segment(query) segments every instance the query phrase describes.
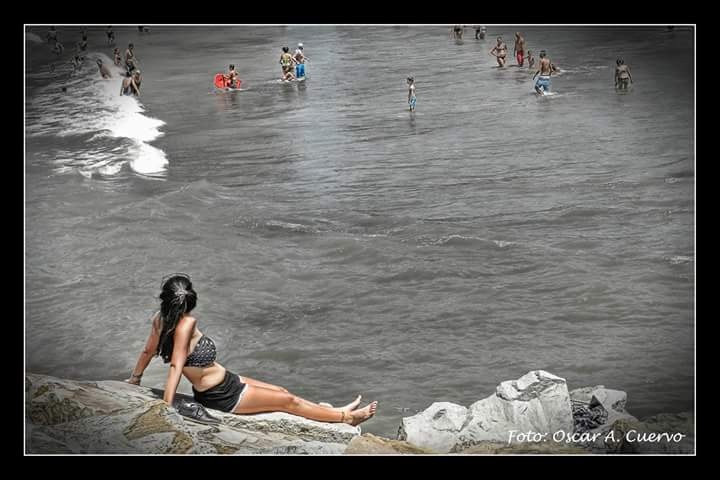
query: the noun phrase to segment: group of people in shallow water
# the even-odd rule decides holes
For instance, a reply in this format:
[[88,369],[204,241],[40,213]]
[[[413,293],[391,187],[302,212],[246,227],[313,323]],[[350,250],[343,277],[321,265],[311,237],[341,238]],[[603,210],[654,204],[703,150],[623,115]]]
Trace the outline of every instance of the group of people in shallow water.
[[[281,80],[286,81],[298,80],[305,77],[305,64],[308,58],[304,53],[304,47],[303,43],[299,43],[294,53],[290,55],[288,46],[282,47],[282,51],[279,62],[281,66]],[[223,74],[224,78],[224,83],[226,88],[238,88],[240,84],[240,80],[234,64],[230,64],[227,73]]]
[[281,79],[286,81],[300,79],[305,76],[305,63],[308,59],[304,53],[304,47],[302,43],[299,43],[294,53],[290,55],[288,46],[282,47],[282,51],[279,62],[281,66],[282,75]]
[[[112,26],[108,26],[106,32],[108,46],[114,46],[113,61],[114,65],[125,69],[125,76],[121,85],[120,95],[139,95],[142,78],[134,51],[134,44],[130,42],[124,56],[124,62],[119,48],[115,47],[115,33]],[[71,61],[72,70],[68,78],[82,70],[85,60],[88,44],[87,32],[84,27],[81,31],[81,39],[77,44],[76,51]],[[53,45],[52,52],[59,56],[64,52],[64,48],[58,37],[58,32],[55,27],[51,26],[46,35],[48,43]],[[106,79],[113,77],[111,70],[99,57],[96,61],[101,78]],[[138,31],[143,32],[150,31],[145,27],[140,26]],[[51,63],[50,68],[51,73],[55,71],[55,63]],[[67,91],[67,87],[63,87],[62,92]]]
[[[533,76],[533,81],[537,77],[534,88],[537,93],[542,95],[550,91],[551,75],[560,71],[550,60],[545,50],[541,50],[539,54],[540,59],[537,70]],[[533,69],[536,62],[531,51],[526,49],[526,42],[520,32],[516,32],[513,54],[519,67],[523,67],[526,60],[529,69]],[[629,66],[619,57],[616,61],[615,78],[615,88],[619,90],[627,90],[632,81]],[[505,67],[508,48],[501,37],[497,37],[497,42],[489,52],[491,56],[495,56],[499,67]],[[451,36],[457,40],[461,40],[464,32],[464,25],[454,25],[451,30]],[[484,26],[475,26],[475,39],[484,39],[486,31]],[[409,110],[414,111],[414,103]],[[414,94],[414,81],[413,83],[413,96]]]

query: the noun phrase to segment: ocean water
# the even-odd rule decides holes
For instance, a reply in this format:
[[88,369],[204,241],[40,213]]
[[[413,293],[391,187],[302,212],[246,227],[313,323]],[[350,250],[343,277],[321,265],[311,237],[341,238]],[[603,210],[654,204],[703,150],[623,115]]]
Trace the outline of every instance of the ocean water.
[[[47,26],[30,26],[26,39],[26,254],[26,369],[76,379],[124,379],[129,375],[149,331],[162,277],[175,271],[190,273],[200,300],[195,311],[202,330],[217,342],[220,363],[239,374],[280,385],[310,400],[344,404],[358,394],[380,401],[377,417],[362,425],[364,431],[393,437],[402,419],[440,400],[468,405],[493,393],[497,384],[541,368],[567,379],[570,388],[599,384],[628,391],[628,410],[638,417],[694,408],[694,32],[688,27],[489,27],[487,40],[476,41],[470,28],[460,44],[441,26],[152,27],[145,34],[132,27],[115,27],[121,53],[133,41],[144,79],[139,98],[119,96],[121,73],[102,81],[94,60],[112,61],[103,26],[89,27],[86,62],[75,74],[70,64],[80,28],[57,26],[65,54],[56,57],[44,40]],[[543,48],[562,72],[552,81],[553,97],[536,97],[528,67],[498,68],[488,52],[500,34],[512,50],[512,34],[521,29],[534,56]],[[302,84],[278,82],[280,47],[305,43],[308,80]],[[244,85],[241,92],[216,92],[211,78],[234,62]],[[619,55],[630,65],[635,85],[625,94],[613,90],[614,63]],[[156,358],[145,373],[143,384],[163,388],[168,367]],[[408,113],[406,76],[417,79],[417,112]],[[178,390],[191,392],[185,379]]]

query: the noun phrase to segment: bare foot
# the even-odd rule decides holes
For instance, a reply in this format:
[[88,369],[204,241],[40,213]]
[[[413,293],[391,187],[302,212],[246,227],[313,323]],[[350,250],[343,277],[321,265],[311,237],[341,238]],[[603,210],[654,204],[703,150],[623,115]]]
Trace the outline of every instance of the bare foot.
[[378,401],[373,401],[368,405],[364,408],[355,410],[350,413],[350,424],[355,426],[367,420],[373,416],[376,412],[377,406]]

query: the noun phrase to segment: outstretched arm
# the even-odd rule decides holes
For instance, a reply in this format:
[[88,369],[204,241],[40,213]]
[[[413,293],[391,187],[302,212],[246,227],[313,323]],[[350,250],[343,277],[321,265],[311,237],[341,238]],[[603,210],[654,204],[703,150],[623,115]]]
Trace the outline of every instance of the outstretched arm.
[[195,318],[191,318],[177,326],[174,335],[174,346],[171,358],[171,364],[166,383],[164,395],[163,399],[168,405],[172,405],[177,388],[181,378],[183,366],[184,366],[188,355],[190,341],[195,328],[196,322]]
[[157,351],[158,341],[159,343],[160,325],[159,312],[153,316],[151,332],[147,340],[144,348],[140,355],[130,378],[126,380],[126,382],[137,385],[139,385],[143,373]]

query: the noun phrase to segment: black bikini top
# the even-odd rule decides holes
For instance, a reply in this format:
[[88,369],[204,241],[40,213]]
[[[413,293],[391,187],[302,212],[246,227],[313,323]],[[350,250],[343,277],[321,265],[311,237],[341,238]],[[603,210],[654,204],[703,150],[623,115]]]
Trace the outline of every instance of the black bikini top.
[[203,335],[195,346],[195,348],[191,354],[187,356],[185,366],[196,367],[206,367],[215,362],[217,353],[216,346],[211,338]]

